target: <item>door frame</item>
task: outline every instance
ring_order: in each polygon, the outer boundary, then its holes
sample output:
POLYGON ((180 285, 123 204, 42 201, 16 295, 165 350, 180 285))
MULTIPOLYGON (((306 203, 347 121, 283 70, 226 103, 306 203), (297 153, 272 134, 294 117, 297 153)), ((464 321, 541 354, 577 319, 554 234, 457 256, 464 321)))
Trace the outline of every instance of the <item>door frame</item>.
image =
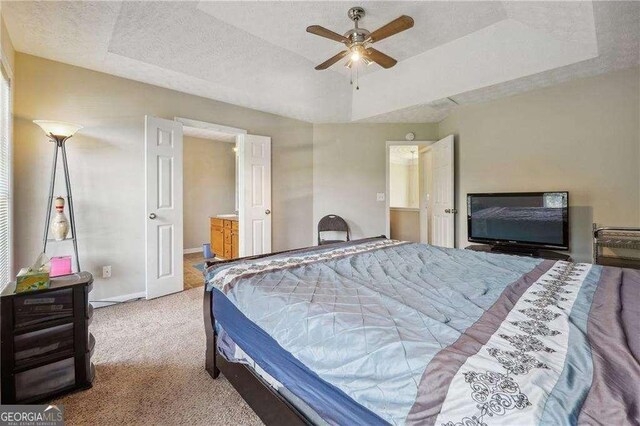
MULTIPOLYGON (((236 149, 236 184, 239 185, 241 181, 239 177, 239 164, 244 162, 247 151, 241 148, 242 140, 244 135, 249 135, 248 131, 244 129, 227 126, 221 124, 197 120, 175 116, 174 120, 183 124, 183 135, 207 139, 217 140, 235 144, 236 149)), ((244 193, 243 188, 239 188, 236 192, 236 208, 239 220, 246 217, 244 203, 239 202, 244 193)), ((243 238, 239 238, 239 251, 241 254, 246 252, 246 243, 243 238)), ((270 184, 272 193, 273 186, 272 182, 270 184)), ((270 240, 272 245, 273 239, 270 240)), ((242 229, 241 222, 240 229, 242 229)))
MULTIPOLYGON (((393 146, 418 146, 418 150, 431 146, 435 141, 418 140, 410 141, 386 141, 385 152, 385 222, 385 236, 390 239, 390 171, 390 148, 393 146)), ((421 229, 423 225, 421 222, 421 229)))
MULTIPOLYGON (((239 146, 239 136, 248 134, 248 130, 223 125, 221 124, 208 122, 175 116, 174 120, 183 124, 183 135, 204 139, 215 140, 225 142, 239 146)), ((238 165, 245 154, 243 150, 237 149, 235 158, 236 164, 236 171, 235 184, 239 185, 238 174, 238 165)), ((238 212, 238 219, 240 216, 241 203, 239 203, 240 191, 237 189, 235 205, 238 212)), ((240 239, 239 244, 241 252, 244 247, 244 242, 240 239)), ((182 207, 184 210, 184 202, 182 207)), ((183 180, 183 175, 180 179, 183 180)))
MULTIPOLYGON (((248 130, 223 125, 216 123, 206 122, 182 117, 174 116, 172 120, 181 124, 182 128, 183 136, 191 136, 205 139, 220 140, 238 145, 239 140, 239 136, 248 134, 248 130)), ((175 179, 182 183, 184 179, 184 173, 181 167, 180 173, 175 175, 175 179)), ((236 157, 236 172, 238 162, 243 158, 239 157, 243 154, 241 149, 236 157)), ((184 201, 179 207, 183 215, 184 213, 184 201)), ((143 159, 144 168, 146 166, 146 155, 143 159)), ((242 249, 243 243, 241 238, 239 244, 242 249)), ((145 283, 145 298, 148 298, 145 283)), ((184 276, 181 277, 184 287, 184 276)), ((240 190, 236 196, 240 197, 240 190)), ((148 116, 153 117, 153 114, 148 114, 148 116)), ((147 238, 145 235, 145 245, 147 238)), ((182 255, 185 254, 183 249, 182 255)))
POLYGON ((420 243, 429 243, 430 241, 432 220, 429 216, 431 212, 431 206, 427 209, 423 201, 424 194, 428 193, 430 198, 427 202, 428 205, 431 201, 431 198, 433 190, 433 176, 432 174, 429 180, 429 185, 428 192, 425 188, 426 178, 427 173, 431 173, 433 168, 433 164, 432 145, 420 147, 418 151, 419 177, 419 188, 420 192, 419 197, 420 211, 419 215, 420 225, 420 243), (428 170, 424 167, 425 159, 428 154, 431 158, 431 164, 428 170))

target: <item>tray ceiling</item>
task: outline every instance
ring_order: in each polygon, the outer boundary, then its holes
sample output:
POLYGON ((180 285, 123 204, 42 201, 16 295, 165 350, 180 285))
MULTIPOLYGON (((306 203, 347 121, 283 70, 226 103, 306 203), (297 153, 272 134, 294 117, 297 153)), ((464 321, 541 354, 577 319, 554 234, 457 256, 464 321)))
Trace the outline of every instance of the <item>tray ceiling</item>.
POLYGON ((640 3, 629 2, 361 2, 367 13, 360 25, 372 30, 404 13, 415 18, 415 28, 377 43, 375 47, 399 60, 397 67, 385 70, 373 65, 360 74, 360 91, 352 91, 347 70, 338 65, 324 72, 315 71, 313 67, 339 51, 340 44, 305 33, 307 25, 318 24, 341 33, 351 27, 345 13, 354 2, 59 2, 3 1, 3 15, 13 42, 18 51, 230 103, 313 122, 420 122, 441 120, 457 104, 473 103, 513 94, 575 78, 633 66, 640 62, 640 3))

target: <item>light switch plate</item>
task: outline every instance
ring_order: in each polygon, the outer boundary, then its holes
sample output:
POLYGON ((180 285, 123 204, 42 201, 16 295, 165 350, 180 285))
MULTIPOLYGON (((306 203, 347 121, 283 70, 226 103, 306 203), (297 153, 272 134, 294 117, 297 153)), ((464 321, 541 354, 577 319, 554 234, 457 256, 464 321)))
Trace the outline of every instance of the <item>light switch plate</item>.
POLYGON ((377 198, 376 196, 377 201, 385 201, 385 193, 377 193, 377 198))
POLYGON ((111 265, 106 265, 108 266, 103 266, 102 273, 102 278, 110 278, 111 276, 111 265))

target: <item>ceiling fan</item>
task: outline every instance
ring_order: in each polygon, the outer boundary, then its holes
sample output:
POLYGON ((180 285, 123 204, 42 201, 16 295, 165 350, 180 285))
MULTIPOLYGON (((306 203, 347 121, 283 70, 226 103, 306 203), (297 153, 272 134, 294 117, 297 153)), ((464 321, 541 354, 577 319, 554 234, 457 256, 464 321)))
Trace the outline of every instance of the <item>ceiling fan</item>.
POLYGON ((372 44, 413 27, 414 21, 411 17, 403 15, 376 30, 371 32, 363 28, 359 28, 358 23, 365 15, 365 10, 361 7, 352 7, 348 12, 348 16, 354 23, 354 28, 341 35, 318 25, 312 25, 307 28, 307 32, 345 44, 346 49, 342 51, 315 67, 316 70, 323 70, 328 68, 345 57, 350 55, 345 67, 350 68, 361 61, 367 65, 374 62, 385 68, 392 68, 397 62, 395 59, 371 47, 372 44))

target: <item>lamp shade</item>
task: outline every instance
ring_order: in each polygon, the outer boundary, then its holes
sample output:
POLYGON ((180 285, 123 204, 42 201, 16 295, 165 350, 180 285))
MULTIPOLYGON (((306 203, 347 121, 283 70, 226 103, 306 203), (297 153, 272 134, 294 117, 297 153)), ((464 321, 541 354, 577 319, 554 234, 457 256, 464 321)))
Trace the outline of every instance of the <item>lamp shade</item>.
POLYGON ((68 138, 74 135, 78 130, 82 129, 82 126, 77 124, 65 122, 58 121, 42 120, 34 120, 33 122, 43 129, 44 132, 48 135, 52 135, 58 137, 68 138))

